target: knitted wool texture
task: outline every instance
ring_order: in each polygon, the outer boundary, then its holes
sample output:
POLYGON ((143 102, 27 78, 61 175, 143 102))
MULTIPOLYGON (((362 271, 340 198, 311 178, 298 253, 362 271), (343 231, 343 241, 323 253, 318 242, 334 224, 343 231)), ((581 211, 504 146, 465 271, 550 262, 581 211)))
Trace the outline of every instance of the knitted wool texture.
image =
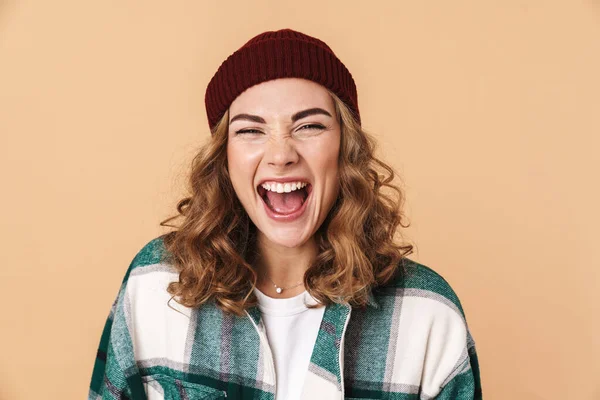
POLYGON ((336 94, 352 111, 360 125, 357 90, 352 75, 327 44, 318 39, 290 29, 282 29, 277 31, 268 31, 255 36, 232 54, 222 63, 208 85, 205 94, 205 102, 209 126, 211 132, 235 99, 248 88, 265 81, 281 78, 293 77, 308 79, 324 86, 336 94))

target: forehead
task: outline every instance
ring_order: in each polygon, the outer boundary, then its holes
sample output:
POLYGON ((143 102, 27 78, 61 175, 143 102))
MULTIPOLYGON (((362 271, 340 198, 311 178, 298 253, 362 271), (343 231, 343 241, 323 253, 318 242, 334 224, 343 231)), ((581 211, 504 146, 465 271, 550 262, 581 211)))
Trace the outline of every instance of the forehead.
POLYGON ((334 103, 326 88, 312 81, 298 78, 284 78, 266 81, 250 87, 237 97, 230 105, 230 115, 234 115, 238 113, 247 113, 266 116, 287 116, 295 113, 300 110, 309 108, 318 107, 331 111, 334 111, 334 103))

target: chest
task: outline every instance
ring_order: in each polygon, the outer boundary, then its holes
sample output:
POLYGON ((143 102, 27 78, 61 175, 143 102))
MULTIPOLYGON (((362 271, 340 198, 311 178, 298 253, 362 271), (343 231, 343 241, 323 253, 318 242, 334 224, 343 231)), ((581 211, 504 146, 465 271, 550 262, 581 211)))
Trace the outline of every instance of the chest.
MULTIPOLYGON (((271 328, 258 309, 250 309, 245 316, 239 317, 224 313, 214 306, 208 306, 195 310, 183 309, 180 305, 171 303, 174 307, 161 313, 153 313, 137 320, 135 326, 151 328, 134 331, 134 346, 139 367, 149 399, 187 398, 192 399, 214 398, 243 399, 275 399, 278 379, 273 343, 268 339, 267 325, 271 328)), ((302 400, 355 398, 384 398, 397 389, 391 384, 399 373, 418 383, 421 378, 424 343, 413 342, 409 364, 403 357, 397 357, 399 326, 394 325, 394 308, 382 307, 376 311, 356 309, 341 305, 325 307, 315 334, 314 346, 303 351, 310 351, 305 378, 299 388, 302 400)), ((300 338, 303 328, 302 324, 296 326, 294 334, 300 338)))

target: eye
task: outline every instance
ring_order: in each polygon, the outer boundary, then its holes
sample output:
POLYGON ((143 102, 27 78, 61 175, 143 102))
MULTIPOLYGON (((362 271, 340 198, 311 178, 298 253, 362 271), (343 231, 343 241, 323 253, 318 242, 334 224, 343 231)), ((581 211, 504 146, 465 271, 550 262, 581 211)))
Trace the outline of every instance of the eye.
POLYGON ((256 133, 261 133, 261 132, 255 129, 246 129, 237 131, 236 130, 236 134, 256 133))
POLYGON ((309 125, 305 125, 299 128, 299 130, 303 130, 304 128, 317 129, 324 129, 325 127, 323 125, 319 124, 307 124, 309 125))

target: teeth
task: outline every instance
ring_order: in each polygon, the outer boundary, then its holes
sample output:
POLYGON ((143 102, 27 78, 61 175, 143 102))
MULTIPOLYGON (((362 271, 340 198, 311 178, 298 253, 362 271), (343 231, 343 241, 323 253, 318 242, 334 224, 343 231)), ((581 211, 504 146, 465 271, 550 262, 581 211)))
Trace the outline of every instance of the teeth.
POLYGON ((284 184, 275 182, 271 182, 267 183, 263 183, 261 186, 266 190, 280 193, 288 193, 305 187, 308 184, 305 182, 296 182, 288 183, 290 182, 284 184))

